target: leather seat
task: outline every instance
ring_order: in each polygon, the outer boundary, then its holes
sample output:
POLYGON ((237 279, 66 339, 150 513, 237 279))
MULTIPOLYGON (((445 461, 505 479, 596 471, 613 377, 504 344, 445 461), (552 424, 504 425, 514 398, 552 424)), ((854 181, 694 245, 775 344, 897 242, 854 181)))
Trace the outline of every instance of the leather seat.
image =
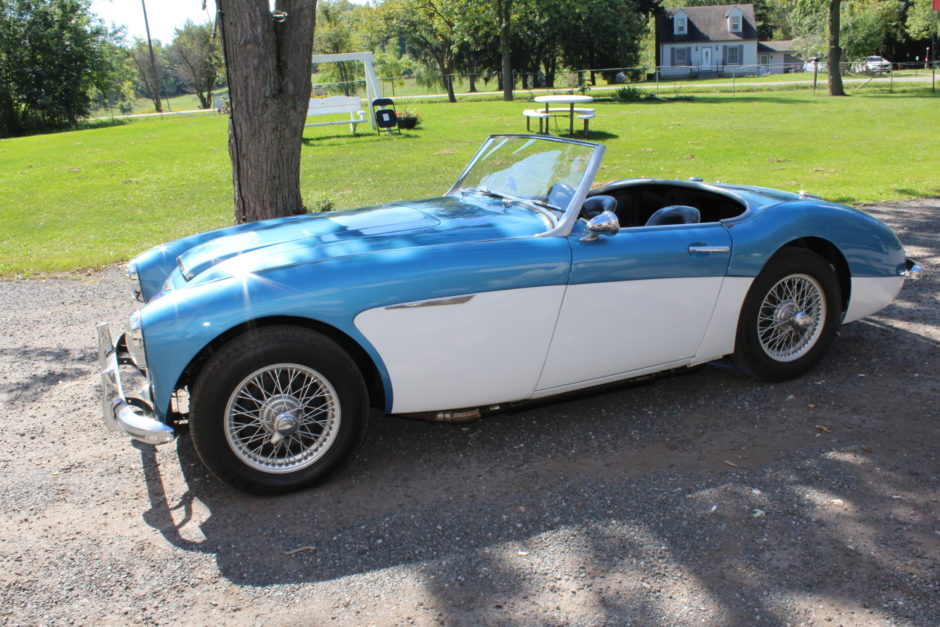
POLYGON ((699 210, 693 207, 684 205, 670 205, 659 209, 650 216, 645 226, 671 225, 680 224, 695 224, 701 222, 701 216, 699 210))
POLYGON ((595 195, 586 199, 582 205, 581 216, 589 220, 605 211, 616 213, 618 204, 616 199, 608 195, 595 195))

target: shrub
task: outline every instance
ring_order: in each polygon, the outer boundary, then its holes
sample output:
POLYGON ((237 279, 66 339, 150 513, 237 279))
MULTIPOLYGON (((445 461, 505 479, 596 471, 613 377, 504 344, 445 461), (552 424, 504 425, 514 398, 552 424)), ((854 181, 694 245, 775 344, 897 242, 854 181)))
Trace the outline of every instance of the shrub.
POLYGON ((614 92, 614 99, 623 102, 649 101, 656 100, 657 98, 656 94, 633 86, 626 86, 620 88, 614 92))

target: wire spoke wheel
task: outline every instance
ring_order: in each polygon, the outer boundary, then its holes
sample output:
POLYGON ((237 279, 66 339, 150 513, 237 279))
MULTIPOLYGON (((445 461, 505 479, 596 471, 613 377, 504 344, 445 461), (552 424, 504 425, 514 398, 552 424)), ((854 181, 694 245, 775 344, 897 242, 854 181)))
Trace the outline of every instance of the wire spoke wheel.
POLYGON ((813 348, 821 334, 827 314, 825 292, 819 282, 807 274, 794 274, 782 278, 768 291, 760 305, 758 313, 757 328, 760 345, 769 357, 777 361, 786 362, 797 360, 813 348))
POLYGON ((770 259, 751 285, 740 314, 733 361, 744 371, 763 381, 784 381, 801 375, 820 362, 823 355, 834 339, 839 326, 844 304, 838 272, 834 264, 812 251, 792 246, 779 251, 770 259))
POLYGON ((261 368, 251 373, 238 384, 230 395, 224 411, 224 430, 226 439, 231 449, 241 462, 261 472, 276 474, 292 473, 316 463, 329 450, 338 434, 341 417, 339 397, 333 386, 322 374, 307 366, 289 363, 278 363, 261 368))

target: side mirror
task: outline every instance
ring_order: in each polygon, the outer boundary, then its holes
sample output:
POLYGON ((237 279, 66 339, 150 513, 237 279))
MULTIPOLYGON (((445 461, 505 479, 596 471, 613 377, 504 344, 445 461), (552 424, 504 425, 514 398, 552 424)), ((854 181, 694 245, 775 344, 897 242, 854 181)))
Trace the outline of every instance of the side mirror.
POLYGON ((580 240, 586 242, 594 241, 598 239, 599 235, 614 235, 619 232, 620 227, 618 218, 612 211, 604 211, 587 222, 587 232, 580 240))

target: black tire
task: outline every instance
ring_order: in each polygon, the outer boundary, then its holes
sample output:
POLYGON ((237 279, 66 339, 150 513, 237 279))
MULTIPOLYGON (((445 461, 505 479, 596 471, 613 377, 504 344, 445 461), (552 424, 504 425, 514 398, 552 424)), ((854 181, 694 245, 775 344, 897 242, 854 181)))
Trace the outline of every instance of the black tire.
POLYGON ((310 486, 322 480, 348 459, 361 442, 367 426, 369 407, 365 383, 355 363, 339 345, 324 335, 303 328, 288 326, 272 326, 249 331, 229 341, 208 360, 191 389, 190 406, 190 430, 195 450, 206 467, 219 479, 239 489, 262 494, 284 493, 310 486))
POLYGON ((772 257, 755 280, 747 294, 738 323, 735 350, 732 359, 737 366, 752 376, 765 381, 783 381, 803 374, 818 363, 834 338, 842 317, 842 302, 840 284, 836 272, 825 259, 811 251, 798 248, 785 248, 772 257))

